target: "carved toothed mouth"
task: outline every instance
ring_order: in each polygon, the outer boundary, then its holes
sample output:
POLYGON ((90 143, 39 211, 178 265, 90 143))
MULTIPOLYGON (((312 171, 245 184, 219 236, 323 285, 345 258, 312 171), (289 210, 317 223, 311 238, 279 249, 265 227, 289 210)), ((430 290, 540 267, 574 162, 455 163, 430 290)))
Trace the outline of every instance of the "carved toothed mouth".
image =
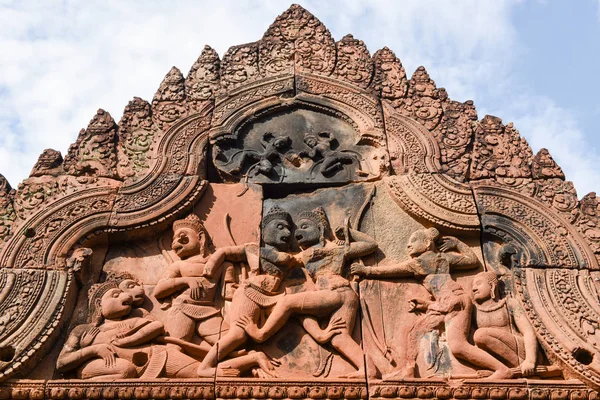
POLYGON ((131 306, 133 302, 133 300, 131 299, 126 299, 128 300, 124 300, 122 303, 123 306, 131 306))

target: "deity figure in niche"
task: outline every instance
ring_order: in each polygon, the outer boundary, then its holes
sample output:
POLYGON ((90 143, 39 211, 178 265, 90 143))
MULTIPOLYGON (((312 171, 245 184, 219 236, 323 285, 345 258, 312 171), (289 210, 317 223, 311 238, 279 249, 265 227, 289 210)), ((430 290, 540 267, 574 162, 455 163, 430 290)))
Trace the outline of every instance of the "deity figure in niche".
MULTIPOLYGON (((207 264, 206 273, 210 276, 217 267, 226 260, 237 262, 242 261, 247 261, 250 267, 250 275, 234 293, 229 313, 230 321, 250 320, 256 323, 267 318, 269 312, 281 299, 290 295, 284 295, 287 285, 286 277, 295 268, 301 267, 301 263, 290 253, 293 227, 291 215, 275 205, 262 219, 262 238, 264 246, 259 249, 253 244, 249 244, 220 248, 211 257, 207 264)), ((233 323, 231 328, 212 348, 203 361, 202 368, 213 368, 233 351, 247 342, 248 336, 243 327, 233 323)), ((331 324, 325 329, 321 329, 317 321, 313 319, 308 319, 302 323, 308 333, 319 342, 323 343, 339 332, 338 324, 331 324)))
MULTIPOLYGON (((300 212, 296 225, 295 238, 302 251, 295 257, 305 268, 309 290, 284 296, 278 300, 262 327, 258 327, 256 319, 244 317, 235 322, 241 327, 257 342, 265 341, 282 328, 293 314, 308 315, 319 318, 330 317, 330 326, 335 327, 337 333, 331 337, 330 344, 358 370, 354 373, 350 374, 346 378, 363 377, 365 373, 363 352, 359 344, 355 342, 351 335, 354 328, 359 301, 356 293, 352 288, 349 281, 343 275, 344 265, 350 260, 373 253, 377 248, 376 242, 369 236, 359 231, 347 227, 346 241, 342 243, 333 240, 333 236, 327 216, 323 208, 319 207, 311 211, 300 212)), ((368 369, 375 374, 375 368, 368 369)))
MULTIPOLYGON (((474 313, 475 331, 473 337, 476 346, 484 350, 503 362, 504 366, 514 368, 503 373, 504 377, 510 377, 519 373, 523 376, 529 376, 534 374, 538 355, 538 344, 534 328, 526 317, 519 303, 513 298, 508 297, 500 298, 498 288, 499 284, 498 275, 494 272, 489 271, 477 274, 474 278, 472 284, 472 295, 475 308, 474 313)), ((466 360, 476 365, 482 365, 477 358, 466 360)))
POLYGON ((298 152, 299 157, 307 157, 315 163, 311 169, 311 178, 313 178, 312 172, 320 163, 320 171, 323 176, 328 177, 333 176, 344 169, 346 165, 351 165, 355 163, 357 166, 356 173, 360 176, 368 176, 369 173, 361 170, 361 158, 360 154, 349 150, 334 150, 333 146, 336 140, 332 133, 324 131, 317 135, 311 134, 306 134, 303 141, 311 150, 298 152))
MULTIPOLYGON (((223 165, 233 164, 233 168, 229 170, 231 174, 240 174, 248 163, 250 166, 245 174, 246 176, 255 177, 261 174, 265 176, 270 176, 275 169, 276 165, 282 165, 282 161, 291 145, 291 139, 287 136, 276 136, 270 132, 265 132, 261 137, 260 142, 264 150, 260 151, 249 149, 239 150, 232 154, 229 161, 223 165), (237 159, 238 154, 242 154, 237 159)), ((283 178, 283 169, 278 175, 283 178)))

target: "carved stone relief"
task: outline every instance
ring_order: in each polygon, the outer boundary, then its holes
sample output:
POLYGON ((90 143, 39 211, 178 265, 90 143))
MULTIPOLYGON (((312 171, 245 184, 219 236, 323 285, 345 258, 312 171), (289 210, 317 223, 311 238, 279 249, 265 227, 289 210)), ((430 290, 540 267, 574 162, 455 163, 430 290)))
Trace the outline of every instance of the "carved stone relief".
POLYGON ((29 176, 14 189, 0 177, 0 398, 30 399, 269 398, 364 398, 594 400, 600 387, 600 203, 594 192, 578 200, 575 188, 546 149, 535 154, 513 125, 490 115, 478 120, 473 101, 453 101, 420 66, 408 81, 402 62, 386 47, 371 55, 363 42, 349 34, 336 42, 322 23, 304 8, 294 4, 270 26, 260 41, 232 47, 221 57, 207 45, 186 75, 174 66, 163 79, 151 103, 134 96, 118 125, 106 111, 100 109, 63 158, 57 150, 45 149, 29 176))

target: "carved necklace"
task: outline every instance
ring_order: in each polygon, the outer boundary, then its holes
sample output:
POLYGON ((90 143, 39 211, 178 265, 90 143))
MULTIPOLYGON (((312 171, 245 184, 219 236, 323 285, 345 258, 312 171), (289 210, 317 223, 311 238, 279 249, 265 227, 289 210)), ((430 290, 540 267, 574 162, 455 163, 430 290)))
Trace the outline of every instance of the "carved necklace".
POLYGON ((490 306, 485 307, 487 306, 480 305, 475 302, 473 302, 473 303, 477 310, 486 313, 495 311, 501 308, 505 305, 507 298, 503 298, 496 303, 490 306))

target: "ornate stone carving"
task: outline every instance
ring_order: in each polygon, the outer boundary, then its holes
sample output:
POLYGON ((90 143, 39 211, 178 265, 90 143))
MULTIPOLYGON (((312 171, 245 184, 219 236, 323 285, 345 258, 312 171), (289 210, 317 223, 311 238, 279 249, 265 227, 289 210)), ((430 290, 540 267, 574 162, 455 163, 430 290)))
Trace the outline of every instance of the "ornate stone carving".
POLYGON ((374 69, 375 71, 372 86, 382 99, 388 100, 395 108, 399 108, 403 101, 408 89, 408 82, 405 70, 400 61, 389 48, 385 47, 376 52, 373 57, 374 69))
POLYGON ((284 73, 313 73, 327 75, 332 73, 336 60, 336 52, 334 40, 324 25, 308 11, 297 5, 293 5, 278 17, 265 33, 260 43, 260 57, 259 64, 262 76, 270 76, 284 73))
POLYGON ((3 245, 13 233, 12 228, 16 218, 16 214, 14 208, 14 192, 5 177, 0 174, 0 250, 3 245))
POLYGON ((347 35, 336 43, 337 55, 337 59, 333 75, 339 78, 347 81, 362 88, 366 88, 370 85, 373 74, 374 67, 369 53, 363 41, 355 39, 352 35, 347 35))
POLYGON ((575 189, 545 148, 535 155, 513 126, 488 115, 478 122, 473 102, 452 101, 444 89, 438 89, 422 66, 408 80, 399 59, 386 47, 371 57, 363 42, 347 35, 336 43, 322 23, 302 7, 294 4, 271 25, 260 41, 230 48, 220 62, 216 51, 206 46, 186 77, 175 67, 166 75, 151 104, 137 97, 127 105, 119 126, 101 109, 62 159, 59 152, 48 148, 16 191, 0 176, 0 373, 0 398, 32 399, 131 398, 387 398, 595 400, 600 383, 600 266, 599 201, 593 193, 578 201, 575 189))
POLYGON ((532 164, 532 175, 533 179, 544 179, 559 178, 564 180, 565 176, 561 168, 557 164, 554 160, 550 154, 547 149, 543 148, 537 153, 533 159, 532 164))
POLYGON ((518 186, 527 182, 524 180, 531 177, 531 167, 533 156, 531 149, 525 139, 523 139, 511 122, 505 127, 499 118, 487 115, 476 127, 472 160, 470 171, 470 179, 495 178, 498 183, 508 186, 518 186))
POLYGON ((152 148, 157 129, 152 119, 151 105, 146 101, 138 97, 134 97, 125 108, 123 115, 119 124, 119 142, 118 147, 119 161, 117 168, 121 177, 135 180, 147 173, 153 160, 153 153, 152 148))
POLYGON ((189 99, 201 102, 213 99, 216 95, 220 87, 219 83, 220 79, 220 62, 219 57, 215 50, 209 46, 205 46, 200 56, 192 66, 186 78, 185 82, 186 92, 189 99))
POLYGON ((236 87, 253 80, 258 76, 258 46, 255 42, 246 45, 231 47, 225 54, 221 63, 221 84, 222 90, 226 93, 233 91, 236 87))
POLYGON ((470 155, 467 150, 473 139, 474 129, 477 118, 475 107, 472 101, 468 101, 463 103, 451 100, 445 94, 442 96, 442 103, 443 115, 439 125, 432 132, 440 146, 442 171, 446 174, 464 183, 469 169, 470 159, 470 155))
POLYGON ((65 172, 62 169, 63 160, 62 156, 60 152, 53 149, 45 149, 39 157, 30 174, 30 177, 39 177, 45 175, 51 175, 55 176, 65 172))
POLYGON ((432 129, 436 128, 440 121, 442 116, 442 107, 438 89, 436 88, 435 83, 431 78, 424 67, 420 66, 413 74, 409 82, 407 97, 399 109, 401 113, 413 118, 428 129, 432 129))
POLYGON ((188 110, 185 101, 186 97, 185 90, 185 80, 180 70, 176 67, 172 67, 161 83, 154 96, 152 103, 152 117, 156 125, 164 132, 178 120, 187 116, 188 110))
POLYGON ((77 141, 71 145, 65 158, 63 164, 65 171, 69 174, 77 176, 87 176, 113 178, 117 177, 117 153, 116 149, 117 135, 117 125, 109 113, 101 109, 99 109, 85 130, 80 131, 77 141))

